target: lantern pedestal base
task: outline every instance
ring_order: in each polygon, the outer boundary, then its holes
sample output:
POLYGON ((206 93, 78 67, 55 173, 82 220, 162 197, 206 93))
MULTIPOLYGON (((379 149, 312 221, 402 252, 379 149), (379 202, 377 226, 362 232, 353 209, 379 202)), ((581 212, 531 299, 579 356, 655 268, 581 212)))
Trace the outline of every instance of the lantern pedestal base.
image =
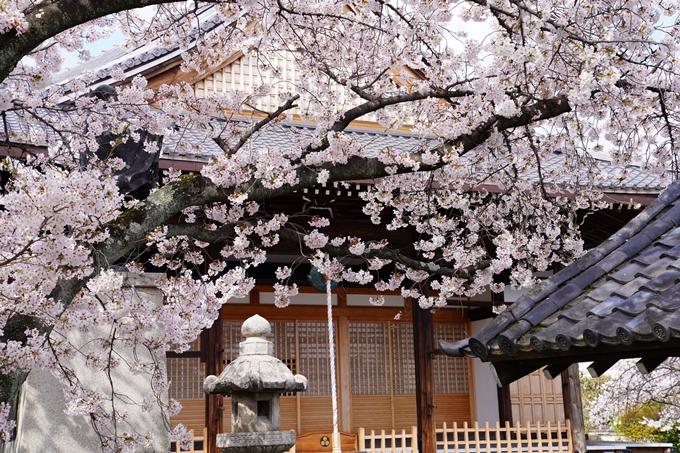
POLYGON ((220 451, 224 453, 280 453, 288 450, 294 446, 296 441, 296 434, 293 429, 288 431, 247 432, 219 434, 217 436, 217 446, 220 451))

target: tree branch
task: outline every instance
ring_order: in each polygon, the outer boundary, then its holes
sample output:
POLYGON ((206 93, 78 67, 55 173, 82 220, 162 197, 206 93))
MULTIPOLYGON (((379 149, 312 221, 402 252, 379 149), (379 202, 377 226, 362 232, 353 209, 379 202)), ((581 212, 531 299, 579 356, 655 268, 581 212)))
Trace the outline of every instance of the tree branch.
MULTIPOLYGON (((483 260, 476 264, 462 269, 455 269, 407 257, 397 250, 387 248, 375 249, 367 249, 360 255, 353 254, 348 247, 342 246, 336 247, 329 244, 319 250, 332 256, 340 258, 349 256, 363 259, 379 258, 402 264, 410 268, 427 272, 432 275, 455 277, 468 280, 473 279, 475 271, 487 268, 490 264, 490 260, 483 260)), ((208 230, 198 224, 172 224, 167 227, 166 237, 183 236, 188 236, 195 239, 213 244, 222 242, 235 236, 235 227, 231 225, 226 225, 215 230, 208 230)), ((275 232, 283 239, 303 244, 305 233, 288 228, 283 228, 275 232)))
MULTIPOLYGON (((474 273, 478 270, 487 268, 490 264, 490 261, 484 260, 474 265, 461 269, 456 269, 447 267, 443 267, 433 263, 421 261, 405 256, 397 250, 387 248, 375 249, 367 249, 360 255, 353 254, 348 247, 342 246, 336 247, 329 244, 320 249, 320 250, 334 257, 345 257, 349 256, 368 259, 375 258, 387 259, 393 262, 402 264, 412 269, 425 271, 432 275, 455 277, 463 279, 470 280, 474 277, 474 273)), ((300 232, 286 228, 283 228, 277 232, 281 238, 299 243, 303 243, 305 234, 300 232)))
POLYGON ((298 106, 294 103, 301 97, 297 94, 290 97, 284 104, 274 111, 270 113, 264 118, 256 123, 253 127, 243 134, 237 143, 233 147, 229 147, 227 143, 219 136, 213 140, 227 153, 231 154, 240 149, 256 132, 288 110, 289 110, 298 106))
POLYGON ((21 59, 44 42, 64 31, 92 20, 123 11, 157 4, 172 3, 167 0, 109 0, 105 1, 91 0, 58 0, 50 2, 42 2, 25 12, 25 18, 29 25, 28 30, 19 36, 14 30, 0 35, 0 82, 4 81, 21 59))

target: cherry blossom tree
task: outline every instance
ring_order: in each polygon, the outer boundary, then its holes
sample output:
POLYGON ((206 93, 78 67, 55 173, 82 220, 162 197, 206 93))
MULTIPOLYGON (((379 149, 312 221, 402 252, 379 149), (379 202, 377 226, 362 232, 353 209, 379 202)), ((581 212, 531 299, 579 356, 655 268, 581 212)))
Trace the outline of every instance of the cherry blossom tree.
MULTIPOLYGON (((1 0, 0 7, 0 103, 6 155, 0 166, 7 176, 0 200, 0 438, 9 439, 17 390, 32 369, 50 369, 68 385, 68 412, 90 415, 106 450, 122 451, 148 441, 144 433, 130 433, 110 394, 83 386, 61 358, 78 355, 63 333, 109 323, 112 335, 102 341, 102 352, 85 358, 105 373, 120 365, 153 375, 157 393, 163 391, 164 371, 154 362, 122 363, 107 353, 113 343, 158 352, 183 348, 216 319, 221 304, 253 287, 248 271, 267 260, 267 249, 281 241, 296 241, 309 260, 332 280, 374 285, 378 304, 381 291, 399 289, 426 310, 442 306, 450 297, 531 284, 533 270, 568 261, 582 252, 573 214, 578 209, 597 207, 599 180, 626 177, 625 167, 633 163, 668 180, 675 177, 678 133, 678 2, 670 0, 648 2, 576 0, 342 1, 238 0, 176 3, 159 0, 1 0), (254 57, 268 80, 249 91, 199 97, 186 82, 149 89, 145 77, 128 78, 122 69, 115 71, 116 97, 90 97, 91 73, 58 85, 51 82, 67 50, 88 58, 83 44, 122 29, 131 48, 152 41, 185 48, 183 68, 200 74, 237 50, 254 57), (140 139, 139 130, 163 136, 174 129, 203 131, 223 149, 198 174, 167 173, 158 189, 142 200, 121 194, 115 181, 120 159, 82 161, 80 156, 97 148, 103 132, 111 133, 110 147, 140 139), (385 233, 382 242, 351 236, 331 237, 323 231, 332 219, 267 211, 266 201, 316 185, 370 179, 374 184, 362 194, 365 215, 385 233), (167 301, 161 307, 135 302, 110 266, 117 263, 136 273, 149 266, 169 272, 158 284, 167 301), (377 151, 353 138, 346 129, 357 120, 375 121, 386 135, 407 129, 421 144, 408 152, 385 146, 377 151), (259 133, 294 118, 315 125, 313 135, 297 137, 286 149, 259 149, 251 144, 259 133), (390 246, 390 231, 410 227, 419 237, 411 254, 390 246), (292 84, 271 60, 282 53, 292 54, 303 79, 292 84), (623 169, 618 175, 603 175, 591 153, 604 152, 623 169), (281 85, 277 108, 259 112, 257 101, 281 85), (210 4, 221 20, 214 27, 200 28, 201 11, 210 4), (8 115, 24 123, 29 134, 16 134, 6 128, 8 115), (416 288, 426 280, 438 296, 425 298, 416 288), (147 334, 159 321, 166 326, 163 338, 147 334), (560 149, 564 160, 556 167, 545 162, 560 149), (208 244, 220 244, 220 256, 209 256, 208 244), (486 30, 481 38, 467 34, 471 29, 486 30)), ((280 267, 275 288, 281 307, 298 289, 289 283, 290 267, 280 267)), ((158 153, 157 143, 147 142, 146 152, 158 153)))
POLYGON ((634 360, 622 361, 618 363, 601 378, 585 378, 592 381, 593 392, 585 400, 585 408, 594 427, 604 427, 616 425, 621 417, 631 413, 642 412, 648 415, 638 422, 647 425, 646 433, 663 433, 678 429, 678 420, 680 420, 680 398, 678 385, 680 378, 678 371, 679 360, 676 356, 667 359, 657 368, 649 374, 641 374, 637 368, 634 360), (639 409, 645 406, 650 407, 646 412, 639 409))

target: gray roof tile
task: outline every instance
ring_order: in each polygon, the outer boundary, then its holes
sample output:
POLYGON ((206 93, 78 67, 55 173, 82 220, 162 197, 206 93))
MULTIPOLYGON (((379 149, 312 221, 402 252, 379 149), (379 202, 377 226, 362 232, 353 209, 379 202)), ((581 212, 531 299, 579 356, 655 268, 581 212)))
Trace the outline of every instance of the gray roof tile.
POLYGON ((680 270, 678 267, 680 264, 678 261, 674 261, 669 265, 668 269, 662 272, 641 287, 641 290, 646 289, 658 294, 663 293, 676 283, 680 278, 680 270))
POLYGON ((657 261, 664 254, 669 250, 667 247, 657 243, 654 247, 649 248, 639 255, 634 258, 634 261, 645 265, 649 265, 657 261))
POLYGON ((663 217, 657 221, 652 223, 641 231, 639 235, 644 235, 652 241, 656 240, 658 238, 663 234, 668 232, 669 230, 677 225, 675 215, 680 214, 680 210, 678 213, 672 210, 663 217))
POLYGON ((636 277, 644 277, 648 279, 652 279, 664 271, 670 266, 676 262, 675 258, 669 257, 664 257, 659 259, 647 266, 640 270, 636 275, 636 277))
POLYGON ((676 246, 669 249, 663 251, 659 256, 662 257, 666 257, 666 256, 675 258, 676 259, 680 259, 680 245, 676 245, 676 246))
POLYGON ((624 284, 630 281, 637 276, 640 271, 645 268, 644 264, 633 261, 626 264, 609 277, 611 280, 615 280, 617 283, 624 284))
POLYGON ((680 245, 680 228, 675 228, 671 230, 667 234, 657 241, 657 243, 666 247, 671 248, 680 245))
POLYGON ((601 302, 611 297, 614 292, 620 288, 621 288, 622 284, 614 280, 609 280, 604 282, 593 290, 588 292, 588 297, 597 301, 601 302))
POLYGON ((615 345, 621 343, 616 333, 617 328, 629 322, 634 318, 620 311, 615 311, 603 318, 592 328, 600 334, 601 342, 615 345))
POLYGON ((577 287, 582 290, 589 286, 600 277, 606 274, 606 271, 598 265, 589 267, 585 270, 578 276, 573 279, 571 283, 577 287))
POLYGON ((612 310, 616 310, 621 311, 630 316, 637 316, 645 310, 647 309, 647 305, 649 301, 657 296, 657 294, 644 288, 643 288, 631 297, 617 304, 612 310))
POLYGON ((665 316, 653 323, 652 328, 652 332, 657 339, 662 342, 667 342, 673 335, 671 330, 674 329, 680 332, 680 310, 679 310, 665 316))
POLYGON ((617 250, 612 253, 601 260, 597 265, 605 271, 605 272, 609 272, 629 258, 628 255, 618 250, 617 250))
POLYGON ((603 317, 609 315, 612 311, 626 300, 625 298, 614 294, 610 293, 611 295, 606 299, 589 310, 589 314, 598 317, 603 317))
POLYGON ((591 309, 598 305, 597 301, 587 299, 559 313, 558 316, 560 318, 565 318, 569 319, 574 322, 578 322, 582 320, 587 316, 591 309))
POLYGON ((678 305, 680 302, 680 283, 677 283, 669 288, 663 293, 649 302, 652 305, 658 308, 668 312, 674 312, 678 310, 678 305))
POLYGON ((617 250, 623 253, 630 257, 634 256, 647 247, 652 244, 653 240, 645 235, 638 235, 631 238, 623 245, 617 250))
POLYGON ((650 308, 643 312, 623 325, 617 327, 616 334, 620 342, 626 345, 630 345, 636 341, 653 341, 655 338, 652 332, 653 323, 666 317, 667 313, 650 306, 650 308))
POLYGON ((531 334, 524 340, 532 347, 530 348, 536 351, 541 351, 545 349, 559 349, 559 347, 555 341, 555 336, 560 333, 564 332, 568 329, 572 327, 575 323, 567 318, 562 318, 549 327, 531 334))
POLYGON ((524 315, 524 319, 528 320, 533 326, 539 325, 543 320, 556 312, 560 307, 552 300, 548 299, 539 304, 537 304, 534 308, 524 315))
POLYGON ((640 289, 640 287, 649 281, 649 278, 642 276, 635 277, 636 278, 622 286, 621 286, 614 291, 613 294, 625 298, 631 297, 634 294, 640 289))

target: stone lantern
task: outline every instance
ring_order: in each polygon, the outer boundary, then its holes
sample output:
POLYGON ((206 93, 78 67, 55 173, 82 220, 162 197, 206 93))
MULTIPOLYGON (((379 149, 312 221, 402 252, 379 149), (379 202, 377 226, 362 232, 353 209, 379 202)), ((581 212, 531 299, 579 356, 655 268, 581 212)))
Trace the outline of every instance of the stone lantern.
POLYGON ((239 357, 228 365, 219 376, 208 376, 204 382, 204 392, 208 394, 220 394, 232 397, 232 433, 217 435, 217 446, 223 453, 279 453, 290 449, 295 444, 296 435, 294 430, 280 431, 280 394, 302 391, 307 389, 307 379, 301 375, 294 375, 283 362, 273 356, 273 345, 267 338, 271 332, 271 327, 268 321, 259 315, 254 315, 242 324, 242 334, 247 339, 239 344, 239 357))

